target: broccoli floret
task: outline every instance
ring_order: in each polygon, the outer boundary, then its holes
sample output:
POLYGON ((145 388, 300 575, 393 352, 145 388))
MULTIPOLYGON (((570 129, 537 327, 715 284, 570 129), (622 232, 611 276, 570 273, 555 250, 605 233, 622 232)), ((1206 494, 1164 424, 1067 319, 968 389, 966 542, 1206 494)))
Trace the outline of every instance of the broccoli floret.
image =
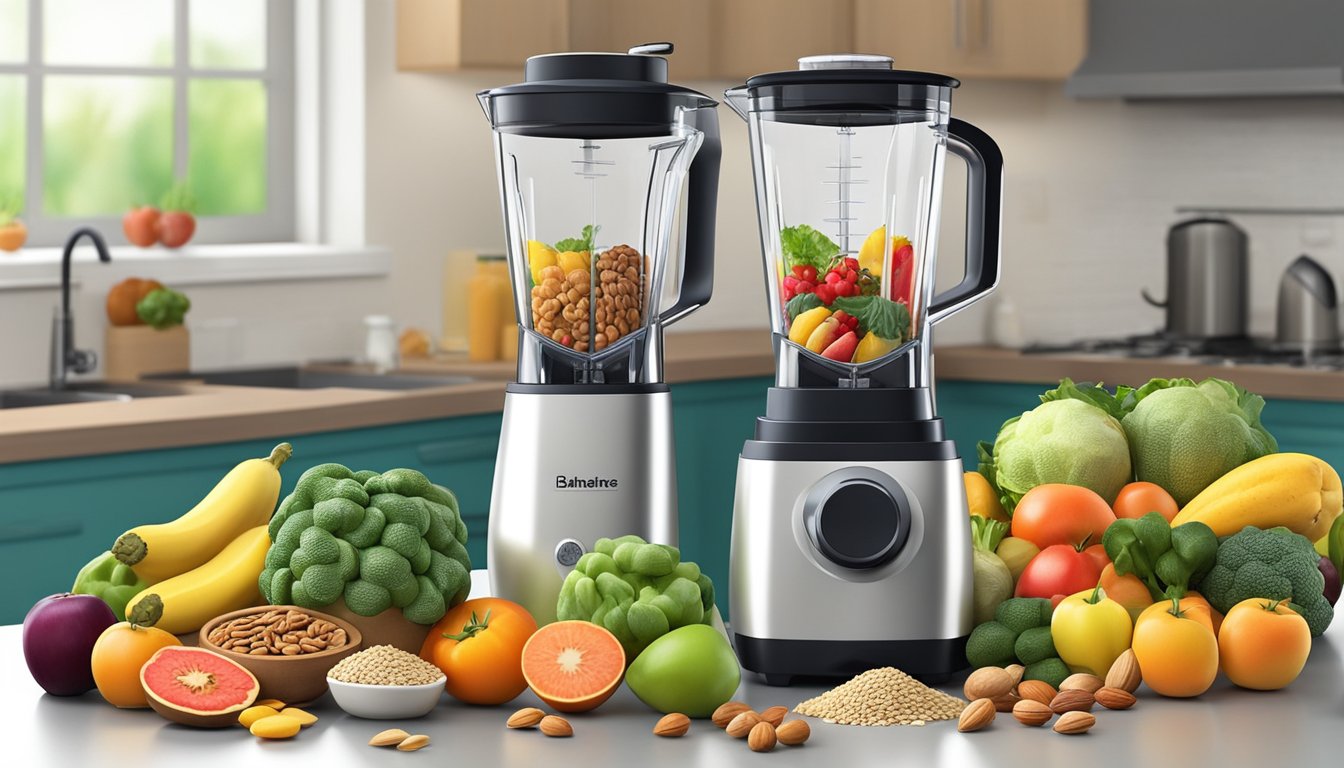
POLYGON ((1067 665, 1060 659, 1056 657, 1052 657, 1027 666, 1023 675, 1023 680, 1039 680, 1047 683, 1057 689, 1071 673, 1067 665))
POLYGON ((1018 635, 1000 622, 992 621, 976 626, 968 639, 966 651, 967 660, 974 669, 988 666, 1005 666, 1015 663, 1014 644, 1018 635))
POLYGON ((1027 629, 1018 636, 1014 646, 1014 651, 1018 660, 1023 664, 1029 666, 1053 657, 1057 656, 1049 626, 1027 629))
POLYGON ((1251 598, 1263 598, 1273 600, 1291 599, 1293 608, 1306 620, 1313 637, 1321 635, 1333 619, 1333 608, 1324 596, 1324 578, 1319 569, 1320 558, 1309 539, 1282 527, 1263 530, 1249 526, 1220 542, 1215 564, 1199 585, 1200 591, 1218 611, 1225 613, 1240 601, 1251 598))

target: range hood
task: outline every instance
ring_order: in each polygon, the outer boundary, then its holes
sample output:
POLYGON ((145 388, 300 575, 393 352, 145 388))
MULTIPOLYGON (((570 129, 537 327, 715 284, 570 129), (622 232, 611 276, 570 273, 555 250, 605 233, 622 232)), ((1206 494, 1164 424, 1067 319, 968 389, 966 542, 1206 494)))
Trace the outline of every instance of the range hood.
POLYGON ((1344 3, 1339 0, 1089 0, 1088 56, 1065 84, 1065 94, 1080 98, 1174 98, 1344 95, 1344 3))

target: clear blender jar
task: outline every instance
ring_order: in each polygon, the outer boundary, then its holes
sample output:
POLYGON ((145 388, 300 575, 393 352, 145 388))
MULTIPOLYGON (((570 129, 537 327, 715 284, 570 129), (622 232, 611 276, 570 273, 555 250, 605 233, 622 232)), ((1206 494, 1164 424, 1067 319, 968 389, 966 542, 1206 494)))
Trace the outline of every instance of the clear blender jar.
POLYGON ((478 94, 493 130, 509 262, 520 331, 516 381, 508 383, 491 503, 487 555, 493 593, 524 605, 540 623, 554 620, 561 580, 598 538, 634 534, 658 543, 677 545, 677 501, 670 393, 662 378, 662 329, 707 302, 711 294, 719 148, 716 102, 702 94, 667 82, 667 60, 651 54, 670 52, 672 46, 654 44, 627 52, 536 55, 527 61, 524 82, 478 94))
POLYGON ((929 327, 992 290, 998 278, 999 191, 1001 187, 1001 157, 995 144, 975 127, 949 116, 950 96, 958 81, 941 75, 894 71, 887 56, 841 55, 803 58, 798 71, 763 74, 726 93, 726 102, 749 123, 771 324, 777 341, 777 384, 788 387, 928 387, 929 327), (960 285, 934 296, 934 269, 945 153, 948 148, 968 163, 968 232, 965 276, 960 285))

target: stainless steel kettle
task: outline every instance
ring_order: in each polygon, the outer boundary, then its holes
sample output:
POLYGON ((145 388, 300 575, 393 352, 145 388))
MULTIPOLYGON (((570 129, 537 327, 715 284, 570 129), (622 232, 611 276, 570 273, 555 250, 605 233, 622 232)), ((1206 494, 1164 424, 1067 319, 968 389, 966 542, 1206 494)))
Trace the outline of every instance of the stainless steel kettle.
POLYGON ((1280 284, 1277 309, 1276 346, 1283 349, 1297 350, 1305 354, 1338 349, 1340 345, 1339 304, 1335 284, 1328 271, 1318 262, 1306 255, 1300 255, 1285 271, 1280 284))
POLYGON ((1248 296, 1248 239, 1246 233, 1230 221, 1219 218, 1199 218, 1176 224, 1169 230, 1167 240, 1167 297, 1165 301, 1154 299, 1145 288, 1142 292, 1143 298, 1151 305, 1166 308, 1165 333, 1174 337, 1196 339, 1242 337, 1247 334, 1248 296))

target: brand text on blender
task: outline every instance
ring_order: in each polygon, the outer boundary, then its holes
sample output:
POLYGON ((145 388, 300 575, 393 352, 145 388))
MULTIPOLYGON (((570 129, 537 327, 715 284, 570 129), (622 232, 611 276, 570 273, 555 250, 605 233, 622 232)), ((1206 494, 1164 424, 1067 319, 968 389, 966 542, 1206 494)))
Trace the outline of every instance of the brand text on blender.
POLYGON ((615 489, 619 486, 616 478, 605 478, 596 476, 587 478, 583 478, 576 476, 567 477, 562 475, 556 475, 555 485, 556 489, 615 489))

